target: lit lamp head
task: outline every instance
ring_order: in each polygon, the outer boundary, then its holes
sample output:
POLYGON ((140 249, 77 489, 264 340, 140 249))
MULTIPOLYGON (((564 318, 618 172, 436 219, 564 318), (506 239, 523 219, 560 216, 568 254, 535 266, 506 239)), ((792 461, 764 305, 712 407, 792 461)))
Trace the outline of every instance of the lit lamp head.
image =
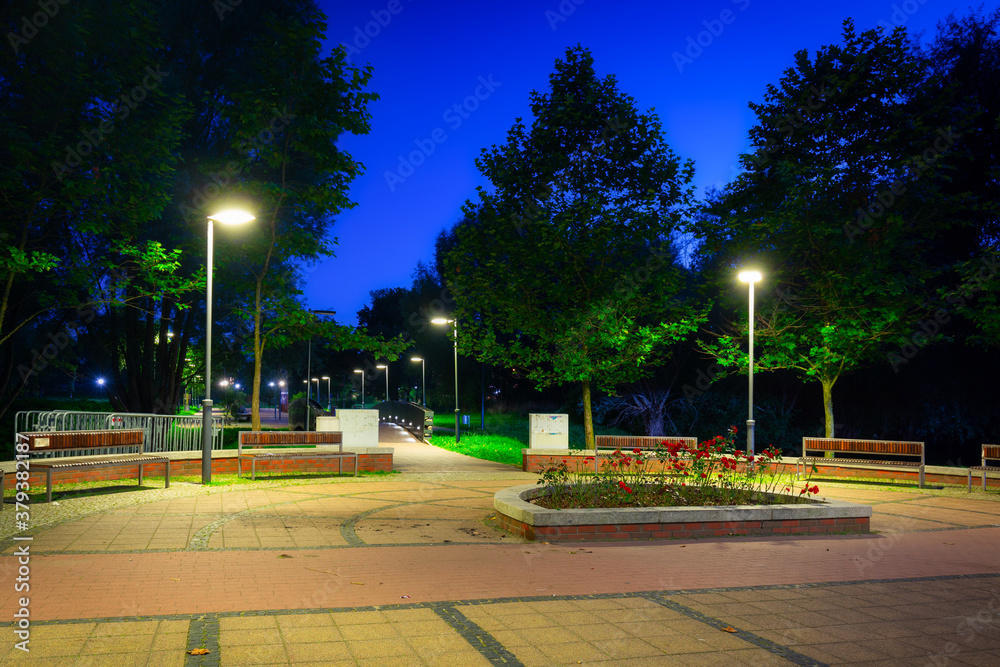
POLYGON ((357 370, 357 369, 352 372, 356 373, 361 374, 363 375, 364 371, 362 370, 357 370))
POLYGON ((419 362, 423 361, 423 358, 419 357, 411 357, 411 362, 419 362))
POLYGON ((387 365, 377 365, 376 368, 381 369, 387 369, 387 365))
POLYGON ((762 280, 762 276, 760 272, 755 270, 746 270, 748 271, 743 271, 738 274, 738 279, 742 282, 749 283, 753 283, 758 282, 762 280))
POLYGON ((431 321, 432 324, 441 325, 451 323, 455 320, 443 318, 433 318, 431 321))
POLYGON ((207 218, 222 224, 233 225, 244 224, 255 219, 256 217, 245 211, 238 209, 227 209, 207 218))

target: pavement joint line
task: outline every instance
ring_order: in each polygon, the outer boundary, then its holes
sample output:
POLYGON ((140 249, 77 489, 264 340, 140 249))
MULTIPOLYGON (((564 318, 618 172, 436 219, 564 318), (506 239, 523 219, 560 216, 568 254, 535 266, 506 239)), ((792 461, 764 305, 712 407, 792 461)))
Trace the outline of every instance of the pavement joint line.
POLYGON ((340 534, 347 543, 347 547, 359 547, 372 546, 365 542, 356 534, 355 527, 358 521, 370 515, 386 510, 404 506, 413 503, 399 502, 395 504, 370 509, 351 516, 340 524, 340 534))
MULTIPOLYGON (((1000 579, 1000 571, 992 573, 944 575, 918 577, 850 580, 830 582, 811 582, 792 584, 778 584, 688 589, 586 594, 521 596, 421 602, 345 607, 329 607, 282 609, 266 609, 205 613, 201 612, 191 613, 66 619, 32 620, 32 625, 70 625, 84 623, 132 622, 159 620, 184 620, 193 621, 211 616, 217 619, 234 617, 299 615, 303 614, 406 610, 413 609, 436 609, 440 607, 451 607, 478 606, 524 602, 628 599, 657 597, 663 598, 714 593, 806 589, 858 585, 889 584, 988 579, 1000 579)), ((0 628, 14 627, 15 621, 0 622, 0 628)))
POLYGON ((190 619, 185 660, 185 667, 218 667, 221 663, 221 652, 219 641, 221 631, 218 614, 208 613, 190 619), (210 651, 209 654, 197 656, 186 653, 195 648, 204 648, 210 651))
POLYGON ((454 604, 439 604, 432 608, 435 613, 493 665, 507 665, 523 667, 523 664, 494 637, 459 611, 454 604))
POLYGON ((788 647, 764 638, 751 632, 737 628, 732 625, 714 617, 707 615, 671 600, 666 599, 655 594, 638 596, 721 631, 727 628, 734 631, 734 636, 795 664, 810 667, 829 667, 827 664, 797 652, 788 647))

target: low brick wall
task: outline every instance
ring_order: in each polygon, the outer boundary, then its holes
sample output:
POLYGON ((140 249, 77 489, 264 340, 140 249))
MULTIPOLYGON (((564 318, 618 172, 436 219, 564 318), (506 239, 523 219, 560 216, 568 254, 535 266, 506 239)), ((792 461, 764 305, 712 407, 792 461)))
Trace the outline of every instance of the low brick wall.
MULTIPOLYGON (((539 474, 565 460, 570 471, 594 472, 596 463, 600 467, 611 455, 602 452, 595 463, 594 450, 570 450, 522 449, 522 470, 539 474)), ((897 469, 890 466, 880 467, 867 467, 857 464, 830 465, 831 459, 817 459, 815 478, 889 479, 907 483, 918 484, 919 475, 916 468, 902 467, 897 469)), ((965 486, 967 482, 967 469, 938 466, 926 466, 925 483, 965 486)), ((795 458, 785 457, 777 465, 780 473, 796 473, 795 458)), ((987 487, 1000 489, 1000 474, 991 471, 987 478, 987 487)), ((659 461, 649 461, 648 468, 654 472, 660 471, 659 461)), ((981 471, 974 471, 973 486, 979 487, 981 471)))
MULTIPOLYGON (((309 473, 321 473, 338 474, 338 463, 336 459, 309 458, 284 460, 258 460, 257 465, 258 480, 266 479, 269 474, 309 473)), ((129 479, 135 480, 138 475, 138 465, 123 465, 110 468, 101 468, 92 470, 52 471, 53 486, 72 483, 129 479)), ((360 472, 373 471, 391 472, 393 468, 393 452, 391 448, 347 448, 358 453, 358 464, 360 472)), ((201 452, 186 452, 168 454, 172 456, 190 455, 183 458, 172 458, 170 465, 171 478, 182 477, 200 477, 202 468, 201 452)), ((212 474, 237 474, 237 458, 233 449, 215 453, 212 460, 212 474)), ((16 481, 12 462, 6 462, 3 467, 7 470, 4 480, 4 491, 13 491, 16 481)), ((29 470, 28 481, 31 488, 44 487, 46 482, 45 472, 34 472, 29 470)), ((162 477, 165 473, 163 464, 145 464, 143 468, 144 476, 162 477)), ((353 475, 352 461, 344 461, 344 475, 353 475)), ((249 463, 244 463, 244 475, 249 477, 249 463)))
POLYGON ((568 541, 635 540, 737 536, 850 533, 869 533, 872 507, 833 499, 768 505, 674 507, 547 509, 529 501, 543 491, 536 485, 523 485, 497 491, 493 497, 499 525, 512 534, 529 540, 568 541))
POLYGON ((694 538, 736 536, 753 536, 838 533, 869 533, 870 517, 830 519, 816 519, 757 521, 627 524, 574 525, 564 526, 533 526, 498 512, 498 518, 501 528, 527 540, 562 541, 638 540, 651 539, 694 538))

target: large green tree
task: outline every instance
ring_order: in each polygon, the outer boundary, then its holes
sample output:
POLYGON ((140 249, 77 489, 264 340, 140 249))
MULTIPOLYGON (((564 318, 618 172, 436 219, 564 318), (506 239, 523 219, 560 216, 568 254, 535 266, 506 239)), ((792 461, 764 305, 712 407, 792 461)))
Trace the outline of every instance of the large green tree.
POLYGON ((154 16, 142 2, 99 2, 53 6, 58 14, 50 17, 29 1, 8 3, 2 17, 6 45, 0 54, 0 265, 4 280, 0 298, 1 414, 30 381, 53 366, 75 375, 79 340, 99 312, 123 308, 147 313, 168 301, 181 299, 195 286, 192 280, 173 280, 178 265, 176 250, 157 241, 149 232, 150 222, 160 217, 169 199, 169 186, 183 124, 191 113, 188 105, 169 96, 170 72, 163 68, 163 40, 154 16), (24 335, 32 328, 40 335, 33 341, 24 335))
POLYGON ((673 262, 669 242, 691 202, 693 165, 678 158, 667 145, 656 114, 639 112, 633 98, 619 91, 614 76, 597 77, 591 53, 577 46, 556 62, 548 93, 531 93, 531 127, 517 119, 503 144, 483 151, 476 164, 492 185, 464 207, 467 219, 454 230, 454 243, 444 252, 444 277, 455 296, 459 347, 480 359, 521 371, 540 386, 579 383, 582 391, 587 446, 593 446, 592 390, 643 377, 668 343, 684 337, 699 324, 695 313, 678 298, 684 285, 684 272, 673 262))
MULTIPOLYGON (((742 156, 743 173, 722 192, 711 198, 695 230, 704 242, 702 259, 729 293, 745 304, 746 287, 735 288, 736 271, 751 264, 764 273, 755 320, 755 367, 762 370, 787 368, 821 385, 826 437, 834 437, 833 387, 843 375, 885 357, 887 346, 938 331, 925 319, 934 311, 928 300, 942 268, 934 247, 968 201, 964 194, 944 191, 956 139, 963 130, 963 118, 948 115, 944 96, 915 96, 915 92, 929 81, 922 63, 909 49, 902 28, 889 34, 879 29, 857 33, 851 21, 845 21, 841 44, 825 46, 813 55, 801 50, 778 84, 768 86, 762 103, 750 105, 758 118, 749 135, 753 153, 742 156)), ((743 348, 746 316, 706 346, 725 365, 746 369, 747 355, 743 348)))

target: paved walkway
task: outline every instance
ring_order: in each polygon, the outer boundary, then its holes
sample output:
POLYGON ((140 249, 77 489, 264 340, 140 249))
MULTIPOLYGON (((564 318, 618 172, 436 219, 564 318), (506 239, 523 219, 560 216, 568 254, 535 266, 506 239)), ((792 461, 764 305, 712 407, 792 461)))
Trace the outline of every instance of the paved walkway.
POLYGON ((737 664, 1000 665, 1000 494, 824 482, 821 495, 873 504, 873 535, 707 539, 565 545, 525 542, 493 528, 492 493, 501 488, 534 481, 535 475, 445 452, 385 431, 404 473, 385 476, 262 480, 218 487, 176 483, 168 490, 156 487, 31 506, 31 541, 13 543, 14 513, 8 504, 0 514, 0 615, 12 620, 20 597, 30 597, 30 654, 16 649, 10 630, 0 647, 1 664, 102 665, 376 665, 737 664), (25 575, 12 552, 26 544, 30 554, 25 575), (200 658, 186 653, 201 646, 210 652, 200 658), (16 592, 19 577, 31 590, 16 592))

